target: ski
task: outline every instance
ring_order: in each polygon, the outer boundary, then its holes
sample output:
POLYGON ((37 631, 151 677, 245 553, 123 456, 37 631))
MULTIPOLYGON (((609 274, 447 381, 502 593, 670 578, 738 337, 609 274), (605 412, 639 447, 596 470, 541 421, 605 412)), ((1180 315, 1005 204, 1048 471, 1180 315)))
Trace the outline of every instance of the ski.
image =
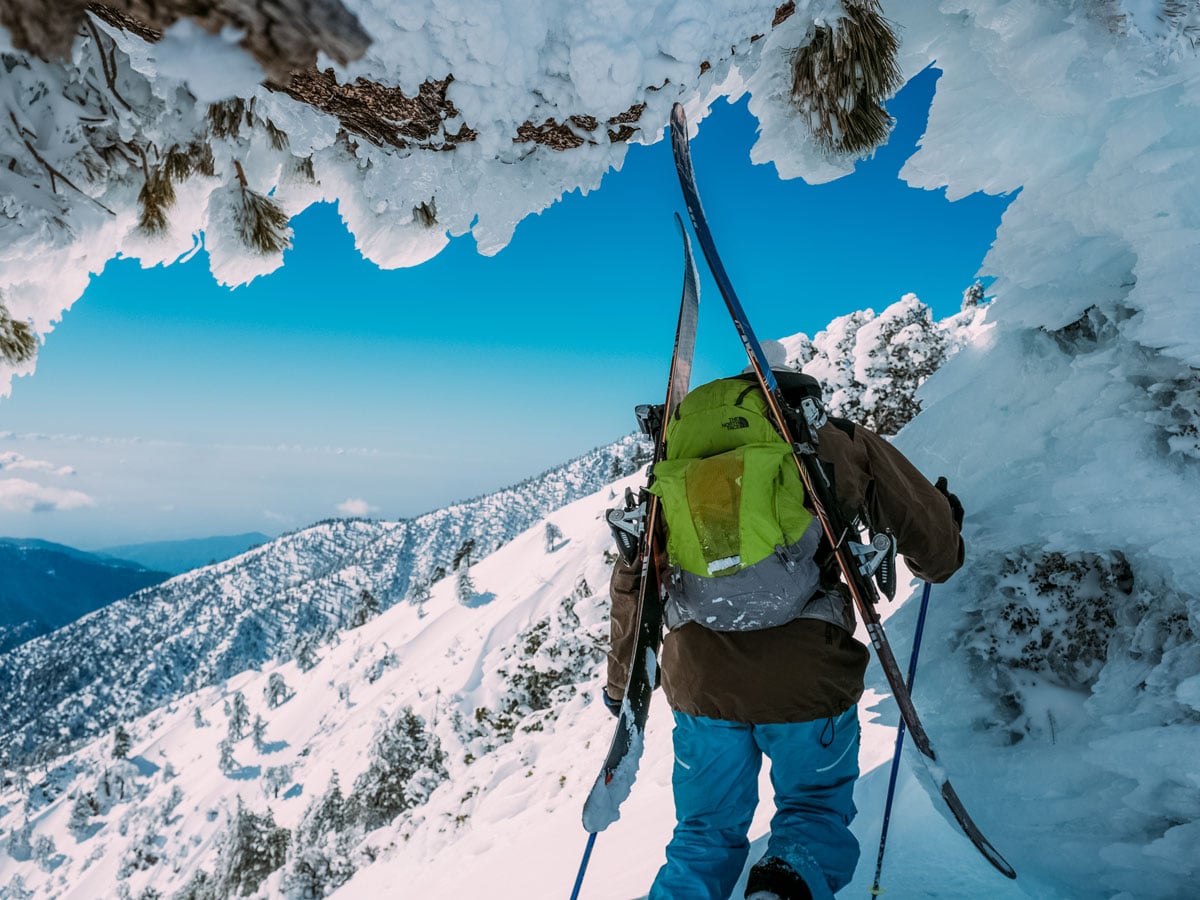
POLYGON ((834 507, 825 475, 810 447, 797 444, 793 437, 777 382, 720 259, 701 204, 690 156, 686 118, 682 105, 675 103, 671 116, 671 141, 677 171, 686 207, 699 244, 742 342, 777 429, 793 448, 795 459, 807 494, 837 560, 843 579, 848 586, 914 744, 948 808, 963 831, 988 862, 1008 878, 1016 878, 1016 872, 980 831, 952 786, 916 710, 876 609, 878 598, 870 578, 864 576, 854 561, 847 537, 849 529, 836 526, 829 513, 834 507))
MULTIPOLYGON (((657 661, 662 635, 663 610, 659 595, 659 559, 663 551, 658 497, 644 493, 645 510, 640 540, 642 571, 637 608, 636 641, 614 735, 600 772, 584 804, 583 825, 592 835, 603 830, 618 819, 620 807, 631 791, 643 750, 643 737, 652 693, 657 680, 657 661)), ((684 259, 683 287, 665 404, 661 417, 653 415, 653 408, 639 408, 639 419, 650 424, 647 430, 654 439, 653 463, 659 462, 664 454, 666 423, 689 389, 698 318, 699 291, 698 276, 689 238, 680 217, 676 213, 675 220, 683 241, 684 259)))

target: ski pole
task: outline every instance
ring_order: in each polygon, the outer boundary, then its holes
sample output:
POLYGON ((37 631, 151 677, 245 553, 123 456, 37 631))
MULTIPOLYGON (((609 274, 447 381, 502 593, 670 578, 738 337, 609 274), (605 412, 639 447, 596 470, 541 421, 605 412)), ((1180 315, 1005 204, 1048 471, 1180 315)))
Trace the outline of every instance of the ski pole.
MULTIPOLYGON (((905 732, 905 721, 901 717, 898 728, 883 818, 880 843, 875 872, 874 882, 870 890, 872 896, 877 897, 883 893, 880 881, 890 820, 901 757, 901 753, 905 732)), ((931 589, 931 584, 927 581, 924 586, 909 664, 907 683, 910 694, 913 685, 931 589)))
POLYGON ((591 853, 595 843, 598 832, 591 832, 581 862, 570 900, 578 900, 579 894, 586 872, 591 853))

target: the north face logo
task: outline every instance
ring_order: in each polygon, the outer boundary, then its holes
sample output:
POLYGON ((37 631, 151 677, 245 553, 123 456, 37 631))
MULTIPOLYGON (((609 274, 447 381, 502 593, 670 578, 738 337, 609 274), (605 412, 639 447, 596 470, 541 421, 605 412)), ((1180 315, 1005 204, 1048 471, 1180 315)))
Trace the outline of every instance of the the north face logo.
POLYGON ((742 429, 750 427, 747 419, 740 416, 734 416, 722 424, 722 427, 728 430, 733 430, 742 429))

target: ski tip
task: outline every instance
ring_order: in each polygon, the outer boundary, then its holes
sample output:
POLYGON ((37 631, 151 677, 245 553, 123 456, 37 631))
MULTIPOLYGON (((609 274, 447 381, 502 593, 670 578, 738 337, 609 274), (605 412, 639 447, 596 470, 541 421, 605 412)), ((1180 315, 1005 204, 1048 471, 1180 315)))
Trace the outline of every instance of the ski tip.
POLYGON ((682 128, 686 134, 687 119, 683 105, 679 102, 675 102, 672 107, 670 118, 672 127, 675 128, 682 128))

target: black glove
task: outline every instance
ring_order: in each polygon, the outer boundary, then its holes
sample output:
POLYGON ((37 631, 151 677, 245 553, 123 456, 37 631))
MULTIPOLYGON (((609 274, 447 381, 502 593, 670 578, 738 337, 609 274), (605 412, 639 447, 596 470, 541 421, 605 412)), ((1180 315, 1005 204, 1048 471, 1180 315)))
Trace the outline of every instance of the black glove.
POLYGON ((937 480, 934 486, 938 491, 944 495, 950 507, 954 521, 961 532, 965 512, 959 499, 955 494, 948 491, 948 482, 946 476, 940 476, 937 480))
POLYGON ((606 690, 602 689, 601 693, 605 707, 612 713, 614 717, 619 716, 622 703, 618 700, 614 700, 608 695, 606 690))

